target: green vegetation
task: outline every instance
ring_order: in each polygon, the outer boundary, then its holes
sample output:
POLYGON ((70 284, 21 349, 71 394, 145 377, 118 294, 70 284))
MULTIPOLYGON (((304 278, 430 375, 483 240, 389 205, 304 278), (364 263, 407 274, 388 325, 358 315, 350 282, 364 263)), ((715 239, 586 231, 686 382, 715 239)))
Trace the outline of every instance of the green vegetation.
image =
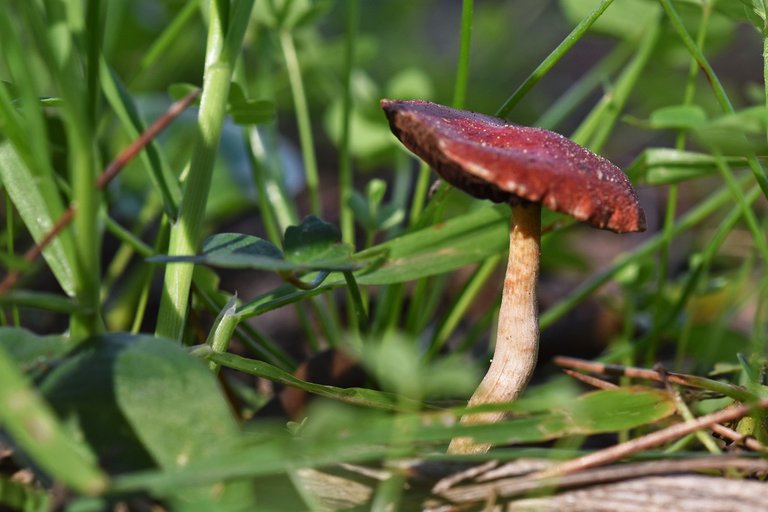
MULTIPOLYGON (((449 460, 444 448, 458 434, 497 445, 517 445, 465 460, 531 456, 561 461, 739 403, 757 406, 733 427, 762 443, 768 436, 764 421, 768 322, 768 85, 768 51, 768 1, 759 0, 604 0, 424 1, 296 0, 10 1, 0 15, 0 178, 4 208, 0 255, 6 276, 0 290, 0 457, 13 458, 1 467, 29 468, 35 477, 25 482, 0 469, 0 508, 43 510, 62 499, 62 510, 105 510, 121 502, 143 507, 156 502, 172 510, 320 509, 303 470, 360 462, 392 469, 403 459, 449 460), (671 373, 668 391, 623 371, 616 383, 595 391, 560 373, 546 357, 522 400, 495 408, 512 412, 508 420, 494 425, 455 425, 487 362, 507 246, 509 211, 442 185, 429 189, 434 174, 405 151, 392 135, 378 103, 382 97, 431 100, 557 131, 622 166, 638 190, 650 224, 647 233, 621 236, 599 232, 544 211, 542 249, 543 300, 540 323, 545 351, 560 352, 572 338, 587 346, 566 346, 569 354, 630 367, 661 365, 671 373), (125 168, 108 184, 98 181, 103 170, 178 99, 200 89, 200 98, 140 151, 117 160, 125 168), (352 381, 315 378, 313 366, 353 365, 360 375, 352 381), (293 417, 266 415, 280 400, 293 417), (44 245, 40 259, 24 252, 44 245)), ((687 457, 725 449, 704 431, 670 439, 647 457, 687 457)), ((405 475, 393 470, 368 496, 368 507, 381 510, 402 502, 405 475)))

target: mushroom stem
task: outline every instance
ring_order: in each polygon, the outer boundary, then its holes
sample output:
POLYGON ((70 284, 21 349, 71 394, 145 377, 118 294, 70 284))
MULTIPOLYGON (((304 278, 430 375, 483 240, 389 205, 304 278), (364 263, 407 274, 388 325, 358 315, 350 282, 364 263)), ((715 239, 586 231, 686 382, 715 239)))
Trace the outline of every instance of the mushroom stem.
MULTIPOLYGON (((495 350, 489 370, 468 403, 470 407, 485 404, 509 402, 516 400, 523 392, 533 372, 537 358, 539 333, 537 315, 538 311, 536 293, 536 286, 539 269, 541 209, 539 203, 519 203, 512 205, 512 218, 510 230, 509 255, 498 322, 495 350)), ((452 454, 483 453, 488 451, 492 445, 485 443, 474 443, 471 437, 461 437, 451 440, 448 452, 452 454)), ((466 414, 461 419, 462 424, 496 423, 500 421, 507 415, 503 411, 466 414)))

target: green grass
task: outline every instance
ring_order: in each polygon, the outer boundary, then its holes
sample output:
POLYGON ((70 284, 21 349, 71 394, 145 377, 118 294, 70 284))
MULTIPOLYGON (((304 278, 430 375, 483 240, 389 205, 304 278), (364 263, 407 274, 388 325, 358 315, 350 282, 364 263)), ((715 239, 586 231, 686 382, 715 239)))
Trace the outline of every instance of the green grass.
MULTIPOLYGON (((677 410, 688 418, 763 396, 768 317, 768 173, 768 86, 755 85, 768 71, 760 56, 766 41, 766 5, 761 0, 492 2, 364 2, 357 0, 236 0, 131 2, 18 2, 0 14, 0 180, 5 204, 0 249, 3 267, 20 278, 0 296, 0 427, 19 467, 32 467, 40 485, 15 482, 0 472, 0 505, 40 510, 56 499, 53 482, 71 490, 65 509, 98 510, 121 500, 159 500, 176 511, 202 505, 213 511, 269 503, 315 506, 296 469, 352 462, 391 465, 402 459, 438 457, 452 437, 467 432, 489 442, 516 445, 488 455, 512 461, 532 445, 556 441, 538 455, 558 460, 593 435, 611 433, 625 440, 662 428, 677 410), (555 130, 621 164, 639 191, 650 222, 647 234, 612 238, 545 212, 542 260, 545 280, 565 283, 539 316, 543 335, 587 329, 566 323, 584 312, 615 327, 591 333, 602 361, 693 373, 700 393, 674 397, 624 377, 621 389, 590 392, 543 366, 522 400, 505 406, 516 415, 500 425, 461 427, 442 420, 460 414, 489 357, 508 235, 506 210, 441 185, 428 194, 434 174, 397 144, 377 103, 384 97, 428 99, 555 130), (191 85, 202 89, 201 101, 146 146, 104 191, 95 187, 99 172, 191 85), (316 382, 312 372, 295 371, 330 348, 348 354, 368 375, 353 387, 316 382), (292 421, 257 419, 270 394, 254 378, 321 397, 292 421), (45 238, 71 204, 74 220, 46 246, 39 261, 24 260, 23 253, 45 238), (731 74, 727 59, 752 54, 753 68, 731 74), (277 479, 286 485, 265 497, 277 479)), ((370 507, 381 509, 405 499, 400 475, 375 488, 370 507)), ((706 433, 664 448, 690 455, 720 450, 706 433)), ((762 441, 767 437, 763 424, 754 421, 749 434, 762 441)))

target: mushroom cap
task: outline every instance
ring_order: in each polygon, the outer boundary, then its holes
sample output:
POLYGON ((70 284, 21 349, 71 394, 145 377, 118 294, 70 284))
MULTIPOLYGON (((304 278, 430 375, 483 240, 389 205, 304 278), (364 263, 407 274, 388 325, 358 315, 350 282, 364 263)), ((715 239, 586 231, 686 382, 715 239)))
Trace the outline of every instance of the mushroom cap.
POLYGON ((478 198, 510 203, 527 202, 540 203, 552 210, 566 214, 596 227, 621 233, 646 230, 645 216, 636 194, 624 173, 612 163, 559 134, 547 130, 512 124, 498 118, 456 109, 425 101, 384 100, 380 102, 388 118, 392 131, 405 146, 428 163, 446 181, 478 198))

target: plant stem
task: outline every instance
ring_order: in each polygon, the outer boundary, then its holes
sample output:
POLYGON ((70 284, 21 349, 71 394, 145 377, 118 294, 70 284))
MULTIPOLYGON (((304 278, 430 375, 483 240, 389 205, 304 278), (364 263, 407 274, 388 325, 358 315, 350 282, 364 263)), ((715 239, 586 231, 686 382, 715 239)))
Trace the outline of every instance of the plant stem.
POLYGON ((613 0, 603 0, 592 12, 577 25, 574 29, 539 65, 513 93, 496 113, 496 116, 506 118, 512 110, 520 101, 533 87, 571 48, 571 47, 583 37, 593 24, 613 2, 613 0))
MULTIPOLYGON (((208 344, 215 353, 222 353, 227 351, 234 332, 240 320, 236 312, 236 296, 233 296, 221 312, 217 320, 216 325, 209 338, 208 344)), ((209 368, 215 373, 219 373, 220 365, 214 361, 209 360, 209 368)))
POLYGON ((438 353, 445 343, 450 335, 464 316, 488 279, 496 268, 501 259, 501 255, 497 254, 487 259, 481 263, 467 282, 459 296, 455 299, 443 322, 439 327, 432 339, 428 350, 425 355, 425 359, 430 359, 438 353))
MULTIPOLYGON (((233 67, 233 60, 226 50, 224 43, 226 38, 224 13, 220 12, 220 3, 215 0, 210 0, 210 22, 202 93, 198 118, 198 129, 186 185, 179 209, 179 216, 171 230, 168 254, 173 256, 194 254, 197 247, 212 177, 213 168, 223 124, 233 67)), ((180 341, 183 335, 193 270, 193 265, 186 263, 173 263, 167 265, 156 330, 156 334, 180 341)))
POLYGON ((474 0, 463 0, 462 7, 460 41, 460 47, 455 80, 454 93, 452 104, 454 108, 464 108, 469 72, 469 62, 471 43, 473 16, 474 4, 474 0))
POLYGON ((354 244, 354 222, 353 213, 349 204, 353 189, 353 179, 350 149, 350 128, 353 105, 352 96, 352 73, 354 66, 355 43, 357 28, 358 9, 357 0, 346 0, 346 25, 343 82, 342 113, 342 125, 339 149, 340 227, 343 242, 354 244))
POLYGON ((301 74, 301 70, 292 34, 285 30, 280 33, 280 42, 286 65, 295 108, 301 148, 311 208, 311 212, 322 218, 322 211, 319 190, 319 179, 308 105, 301 74))
POLYGON ((613 128, 637 82, 641 77, 642 73, 649 61, 661 34, 661 27, 657 20, 646 30, 639 44, 634 56, 627 65, 611 90, 607 92, 574 133, 572 139, 578 143, 587 146, 593 151, 599 153, 612 132, 613 128))

